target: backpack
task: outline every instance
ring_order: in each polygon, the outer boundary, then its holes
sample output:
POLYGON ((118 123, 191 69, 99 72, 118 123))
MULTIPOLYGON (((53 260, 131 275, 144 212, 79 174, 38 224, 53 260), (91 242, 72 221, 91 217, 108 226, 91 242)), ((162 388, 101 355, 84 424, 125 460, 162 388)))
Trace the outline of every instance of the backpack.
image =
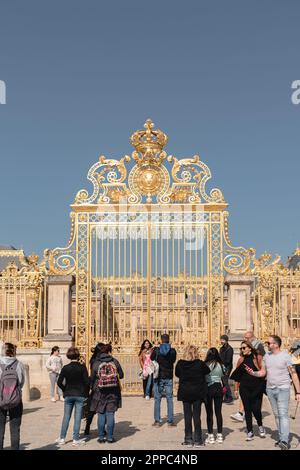
POLYGON ((111 362, 106 362, 100 363, 98 370, 98 388, 102 389, 114 387, 117 387, 119 382, 118 381, 118 373, 117 368, 114 362, 110 361, 111 362))
POLYGON ((153 371, 152 373, 153 375, 153 379, 158 379, 159 375, 159 366, 158 359, 159 349, 157 349, 156 352, 156 359, 151 361, 151 367, 153 371))
POLYGON ((14 408, 21 403, 21 390, 16 369, 17 369, 18 362, 16 359, 12 364, 6 365, 2 363, 0 365, 2 372, 0 380, 0 408, 7 410, 14 408))

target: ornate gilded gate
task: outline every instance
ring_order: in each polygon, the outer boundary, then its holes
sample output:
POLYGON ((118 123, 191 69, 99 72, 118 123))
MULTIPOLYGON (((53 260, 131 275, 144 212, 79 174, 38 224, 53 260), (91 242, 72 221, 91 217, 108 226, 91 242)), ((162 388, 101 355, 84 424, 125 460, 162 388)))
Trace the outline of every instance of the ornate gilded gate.
POLYGON ((130 139, 134 149, 131 157, 126 155, 119 160, 107 159, 102 155, 89 171, 87 178, 94 185, 91 196, 86 190, 79 191, 71 208, 72 230, 69 246, 65 248, 58 248, 47 253, 50 269, 55 274, 75 273, 76 279, 76 344, 87 359, 91 348, 97 341, 112 342, 119 355, 135 358, 138 347, 146 337, 155 343, 163 332, 168 332, 174 345, 179 348, 190 341, 204 348, 217 343, 223 330, 223 298, 224 272, 241 273, 249 268, 250 252, 241 247, 234 248, 228 239, 227 217, 227 205, 219 188, 206 191, 206 183, 211 177, 210 169, 196 156, 179 160, 174 155, 168 155, 163 149, 168 138, 161 130, 154 130, 152 121, 147 119, 144 130, 136 131, 130 139))

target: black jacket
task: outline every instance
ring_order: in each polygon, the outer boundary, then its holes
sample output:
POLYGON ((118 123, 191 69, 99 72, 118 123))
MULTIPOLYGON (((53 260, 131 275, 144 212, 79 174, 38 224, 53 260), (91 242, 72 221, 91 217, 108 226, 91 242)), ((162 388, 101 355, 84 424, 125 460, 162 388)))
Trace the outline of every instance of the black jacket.
POLYGON ((113 387, 105 389, 99 389, 97 385, 98 371, 100 363, 113 361, 117 368, 119 378, 122 379, 124 375, 122 368, 119 362, 114 358, 110 355, 102 353, 96 359, 93 363, 92 367, 91 382, 92 393, 90 410, 98 413, 109 412, 114 412, 121 407, 121 391, 120 387, 113 387))
POLYGON ((183 360, 179 360, 176 366, 175 370, 175 374, 179 379, 179 385, 177 397, 179 401, 189 402, 193 402, 199 400, 205 401, 207 393, 207 385, 206 381, 205 376, 211 372, 209 367, 202 361, 198 359, 191 361, 183 360))
POLYGON ((225 344, 220 348, 219 353, 222 361, 226 369, 227 376, 228 375, 229 375, 233 367, 233 357, 234 351, 232 347, 227 343, 228 344, 225 344))
POLYGON ((61 372, 58 378, 57 384, 59 388, 63 391, 63 396, 66 397, 70 396, 87 397, 89 392, 89 380, 88 373, 87 369, 85 365, 78 362, 73 361, 62 368, 61 372))
POLYGON ((174 364, 176 361, 176 350, 171 347, 169 343, 164 343, 159 347, 155 347, 151 355, 151 360, 157 360, 159 367, 159 374, 158 379, 173 379, 173 374, 174 364))

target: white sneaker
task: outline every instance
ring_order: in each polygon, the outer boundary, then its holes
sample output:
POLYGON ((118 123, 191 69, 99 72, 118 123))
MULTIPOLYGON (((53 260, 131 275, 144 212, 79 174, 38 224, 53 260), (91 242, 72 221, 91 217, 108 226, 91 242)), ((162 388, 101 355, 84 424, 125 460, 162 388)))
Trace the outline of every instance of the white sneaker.
POLYGON ((60 400, 60 401, 64 402, 65 401, 63 397, 61 395, 60 400))
POLYGON ((217 433, 216 438, 216 442, 221 444, 222 442, 223 444, 224 438, 223 440, 223 435, 221 433, 217 433))
POLYGON ((146 400, 150 400, 150 396, 146 396, 145 398, 146 400))
POLYGON ((215 443, 215 439, 213 434, 208 434, 206 439, 205 442, 207 444, 213 444, 215 443))
POLYGON ((248 432, 247 434, 246 441, 250 441, 254 439, 254 435, 253 432, 248 432))
POLYGON ((263 426, 259 426, 259 435, 261 438, 265 438, 266 437, 266 433, 264 428, 263 426))
POLYGON ((230 416, 231 419, 235 421, 242 422, 244 421, 244 414, 239 413, 241 412, 236 412, 238 413, 235 413, 231 415, 230 416))
POLYGON ((60 438, 56 439, 55 442, 59 445, 64 445, 66 443, 65 440, 66 439, 60 438))
POLYGON ((74 446, 82 445, 86 444, 86 443, 85 439, 74 440, 74 438, 72 444, 74 446))
POLYGON ((56 402, 56 399, 55 398, 51 398, 51 402, 56 402))

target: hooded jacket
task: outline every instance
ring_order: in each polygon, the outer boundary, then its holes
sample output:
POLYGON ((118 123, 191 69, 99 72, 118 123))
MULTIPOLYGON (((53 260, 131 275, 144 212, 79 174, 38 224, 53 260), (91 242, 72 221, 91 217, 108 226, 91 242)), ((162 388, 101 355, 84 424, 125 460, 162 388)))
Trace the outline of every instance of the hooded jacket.
POLYGON ((207 384, 205 376, 210 374, 211 370, 204 362, 199 359, 196 359, 192 361, 184 360, 179 360, 176 366, 175 370, 175 374, 179 379, 179 385, 177 397, 179 401, 189 402, 193 402, 199 400, 205 401, 207 393, 207 384))
MULTIPOLYGON (((0 363, 4 365, 5 366, 11 365, 13 362, 17 361, 16 374, 17 372, 19 383, 21 390, 24 385, 25 379, 25 369, 23 364, 14 357, 2 356, 0 358, 0 363)), ((0 368, 0 377, 1 379, 2 372, 2 368, 0 368)))
POLYGON ((155 347, 151 355, 151 360, 157 360, 159 367, 159 374, 158 379, 173 379, 173 374, 174 364, 176 361, 176 350, 171 347, 170 343, 162 343, 159 347, 155 347))
POLYGON ((121 406, 121 390, 119 386, 105 389, 99 389, 97 386, 97 381, 98 371, 100 363, 113 361, 117 368, 118 375, 121 380, 124 377, 124 373, 120 364, 115 358, 110 355, 105 353, 101 353, 95 360, 92 365, 91 382, 92 393, 90 410, 98 413, 111 412, 116 412, 121 406))

